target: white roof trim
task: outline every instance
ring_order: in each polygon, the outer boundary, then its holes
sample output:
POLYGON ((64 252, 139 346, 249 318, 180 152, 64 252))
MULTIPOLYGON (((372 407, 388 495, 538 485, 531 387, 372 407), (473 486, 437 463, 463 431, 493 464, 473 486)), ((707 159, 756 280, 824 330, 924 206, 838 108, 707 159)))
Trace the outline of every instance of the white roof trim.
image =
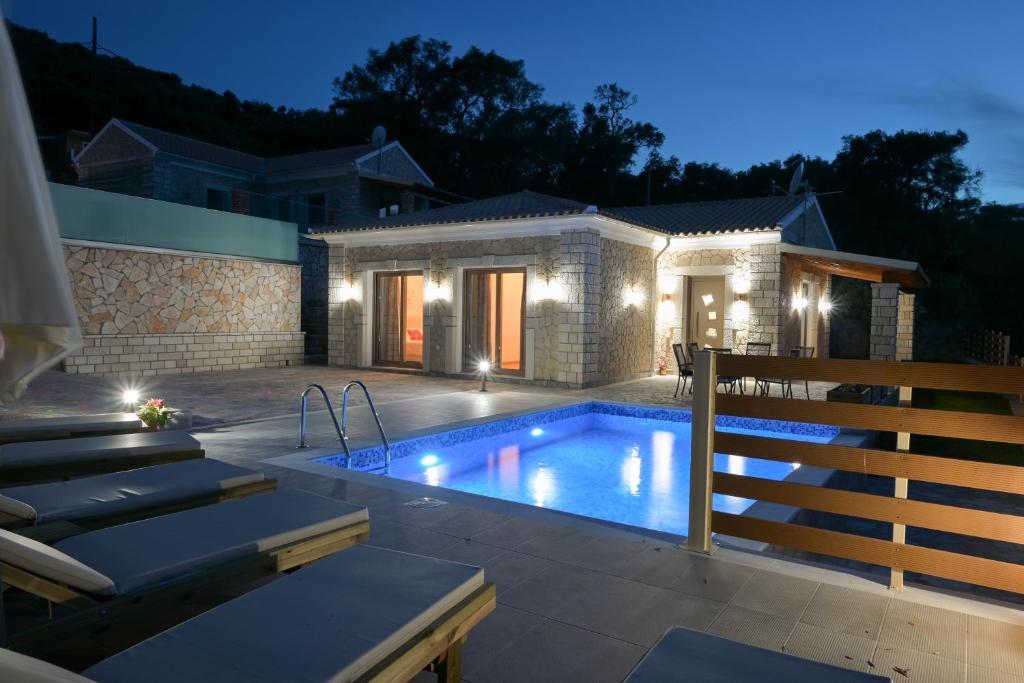
POLYGON ((362 162, 372 160, 375 156, 391 149, 396 148, 401 152, 414 167, 427 181, 430 186, 434 186, 434 182, 430 177, 415 160, 404 148, 397 139, 385 145, 378 150, 374 150, 355 159, 355 165, 358 167, 362 162))
POLYGON ((727 233, 716 233, 696 235, 688 235, 672 236, 670 250, 675 251, 694 251, 710 249, 745 249, 754 245, 773 244, 782 243, 782 228, 763 230, 739 231, 727 233))
MULTIPOLYGON (((816 194, 808 194, 806 201, 806 210, 809 211, 813 208, 817 213, 823 227, 832 249, 836 249, 837 247, 817 198, 816 194)), ((804 204, 801 204, 780 219, 779 224, 784 227, 787 226, 804 213, 804 204)))
POLYGON ((785 243, 779 246, 781 252, 827 259, 865 264, 885 269, 910 271, 915 272, 920 271, 920 265, 916 262, 893 259, 882 257, 803 246, 785 243))
MULTIPOLYGON (((111 127, 116 127, 127 134, 138 142, 142 144, 154 154, 159 150, 156 146, 133 131, 116 118, 112 118, 101 129, 86 145, 84 149, 78 155, 75 160, 75 166, 80 165, 83 159, 93 147, 94 143, 98 141, 111 127)), ((88 159, 84 163, 89 164, 88 159)))

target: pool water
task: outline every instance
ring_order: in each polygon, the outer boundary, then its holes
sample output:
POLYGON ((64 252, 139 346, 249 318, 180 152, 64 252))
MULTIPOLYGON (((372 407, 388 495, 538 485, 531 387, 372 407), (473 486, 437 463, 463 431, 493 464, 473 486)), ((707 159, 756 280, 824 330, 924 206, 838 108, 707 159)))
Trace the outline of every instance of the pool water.
MULTIPOLYGON (((638 527, 685 535, 688 525, 691 423, 688 411, 592 403, 457 430, 394 444, 390 477, 562 511, 638 527)), ((717 426, 720 430, 805 441, 828 442, 838 429, 781 422, 719 417, 717 426)), ((799 465, 736 456, 715 454, 715 470, 778 480, 788 477, 799 465)), ((753 501, 715 494, 713 509, 741 514, 753 501)), ((354 453, 356 466, 371 467, 370 450, 354 453)), ((336 455, 319 461, 342 466, 336 455)))

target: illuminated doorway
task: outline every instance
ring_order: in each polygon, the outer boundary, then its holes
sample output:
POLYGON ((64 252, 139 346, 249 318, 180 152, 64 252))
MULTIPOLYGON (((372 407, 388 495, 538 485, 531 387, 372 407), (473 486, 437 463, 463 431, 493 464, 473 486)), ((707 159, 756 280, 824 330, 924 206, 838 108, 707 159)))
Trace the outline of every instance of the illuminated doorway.
POLYGON ((525 270, 470 270, 465 273, 464 299, 463 360, 464 370, 476 371, 480 360, 488 360, 494 372, 522 374, 524 370, 524 335, 526 274, 525 270))
POLYGON ((418 273, 376 273, 375 278, 374 334, 374 364, 381 365, 423 368, 423 274, 418 273))

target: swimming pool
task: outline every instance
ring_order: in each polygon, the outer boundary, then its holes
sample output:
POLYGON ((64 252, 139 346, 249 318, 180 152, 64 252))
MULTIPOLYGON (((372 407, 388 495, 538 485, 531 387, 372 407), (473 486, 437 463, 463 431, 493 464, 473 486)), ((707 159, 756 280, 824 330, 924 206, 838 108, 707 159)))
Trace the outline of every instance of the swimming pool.
MULTIPOLYGON (((687 533, 691 428, 689 411, 593 402, 476 425, 393 444, 390 477, 563 511, 613 522, 683 535, 687 533)), ((826 443, 839 432, 833 427, 719 416, 717 426, 722 430, 826 443)), ((799 465, 727 455, 715 454, 715 470, 780 480, 792 473, 799 465)), ((353 452, 353 466, 361 470, 379 464, 383 455, 380 447, 353 452)), ((742 513, 753 501, 715 494, 713 503, 715 510, 742 513)), ((344 456, 336 455, 317 459, 320 463, 344 466, 344 456)))

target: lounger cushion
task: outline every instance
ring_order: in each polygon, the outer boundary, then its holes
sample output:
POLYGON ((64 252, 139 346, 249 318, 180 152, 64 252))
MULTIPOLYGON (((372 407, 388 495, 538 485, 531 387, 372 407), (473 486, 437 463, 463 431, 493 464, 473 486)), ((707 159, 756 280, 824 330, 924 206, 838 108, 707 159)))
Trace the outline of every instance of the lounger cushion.
POLYGON ((111 595, 115 589, 113 580, 78 560, 54 548, 12 532, 0 529, 0 561, 54 581, 63 583, 75 589, 99 595, 111 595))
POLYGON ((178 430, 161 431, 15 443, 0 446, 0 475, 7 468, 90 461, 100 459, 126 459, 170 453, 197 452, 202 451, 200 442, 186 432, 178 430))
POLYGON ((483 585, 483 569, 361 544, 320 561, 222 605, 108 659, 82 673, 101 683, 138 681, 143 672, 148 683, 179 681, 215 681, 219 683, 287 681, 319 682, 355 680, 483 585))
POLYGON ((58 542, 54 547, 113 579, 118 595, 140 590, 166 579, 204 570, 232 560, 276 549, 298 541, 368 520, 367 508, 295 489, 288 489, 226 502, 81 534, 58 542))
POLYGON ((59 520, 78 519, 89 516, 108 516, 171 503, 205 495, 214 495, 226 489, 264 480, 263 473, 211 459, 195 459, 180 462, 72 480, 0 489, 0 511, 40 524, 59 520))
POLYGON ((65 416, 19 420, 0 420, 0 443, 36 439, 58 438, 72 434, 83 434, 92 432, 131 431, 141 429, 144 424, 134 413, 108 413, 104 414, 65 416))
POLYGON ((721 637, 675 626, 666 632, 626 679, 627 683, 666 683, 682 679, 694 683, 762 683, 770 681, 785 681, 793 683, 879 683, 892 680, 887 677, 864 673, 728 640, 721 637))
POLYGON ((67 670, 43 661, 6 649, 0 648, 0 681, 7 683, 92 683, 90 680, 67 670))

